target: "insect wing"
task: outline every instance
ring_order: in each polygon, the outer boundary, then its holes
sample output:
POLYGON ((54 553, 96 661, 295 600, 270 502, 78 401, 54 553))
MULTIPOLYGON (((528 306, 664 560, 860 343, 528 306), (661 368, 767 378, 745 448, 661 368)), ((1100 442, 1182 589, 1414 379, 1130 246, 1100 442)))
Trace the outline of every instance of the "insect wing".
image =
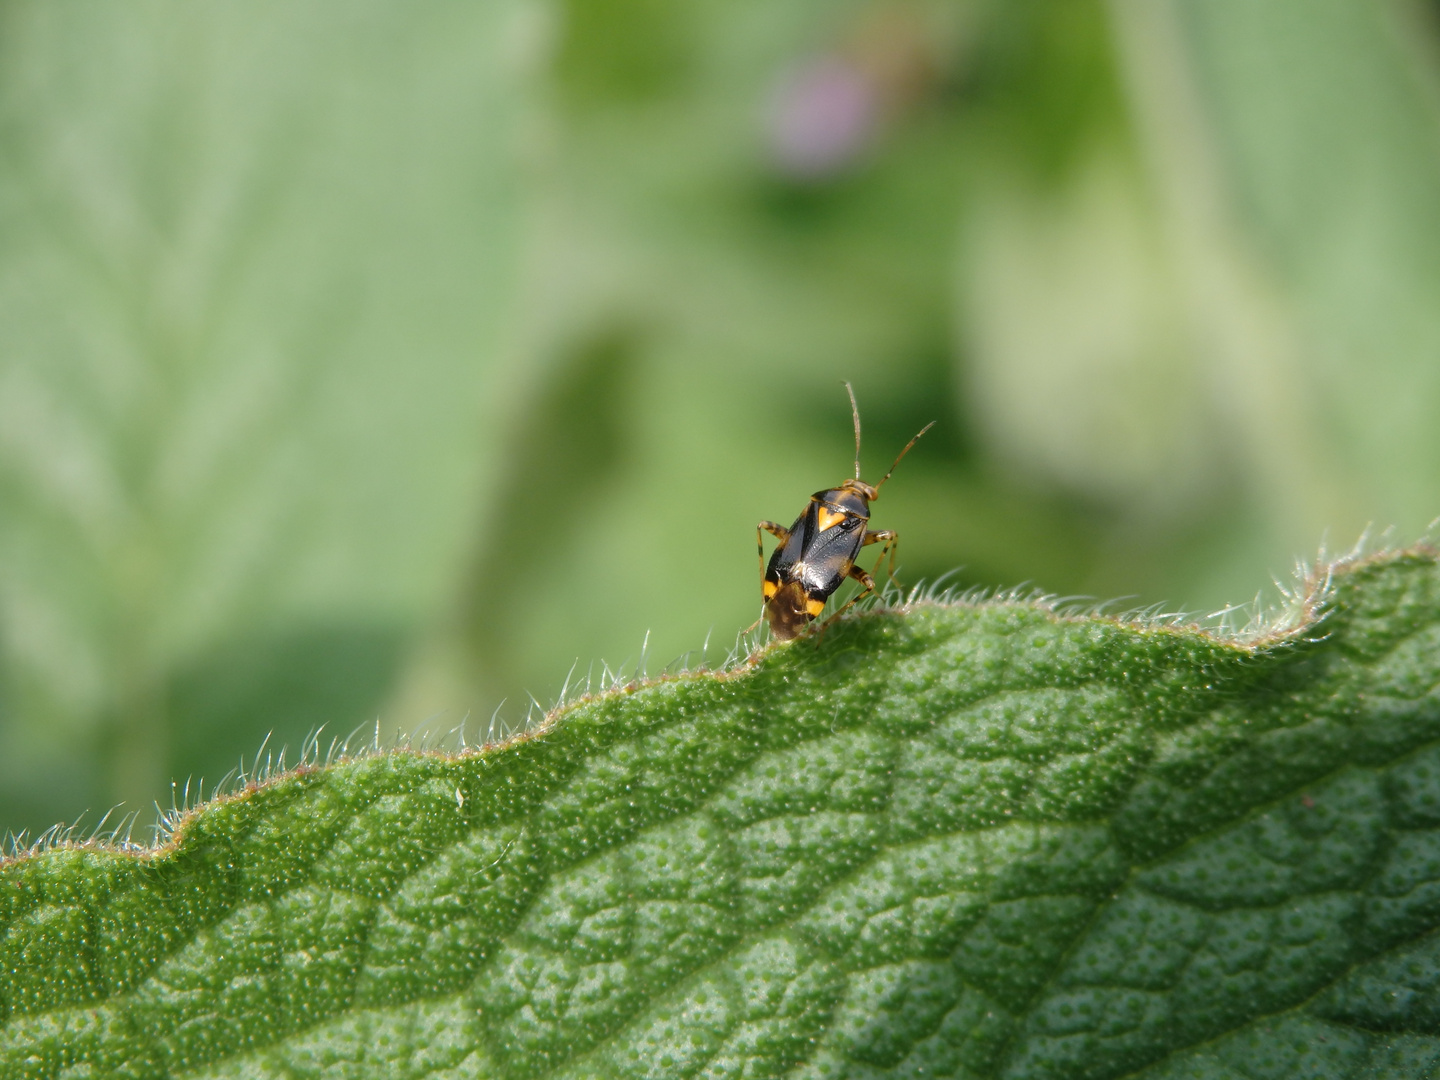
POLYGON ((843 520, 823 530, 818 529, 815 514, 818 504, 812 504, 807 515, 813 530, 803 556, 805 566, 804 581, 811 596, 827 598, 843 583, 863 543, 865 520, 847 515, 843 520))
POLYGON ((790 527, 788 540, 774 549, 767 565, 765 578, 778 584, 792 579, 789 570, 802 559, 809 536, 814 527, 813 507, 808 506, 790 527))

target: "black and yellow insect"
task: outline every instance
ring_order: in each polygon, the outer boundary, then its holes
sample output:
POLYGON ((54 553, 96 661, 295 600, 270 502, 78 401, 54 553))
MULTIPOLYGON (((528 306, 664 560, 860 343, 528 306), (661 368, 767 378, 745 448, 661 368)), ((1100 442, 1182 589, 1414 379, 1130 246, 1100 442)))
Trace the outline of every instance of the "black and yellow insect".
POLYGON ((852 407, 856 447, 854 479, 846 479, 837 487, 815 493, 789 530, 769 520, 758 523, 756 536, 762 568, 764 612, 775 638, 791 640, 822 612, 828 599, 848 577, 864 587, 845 607, 875 590, 874 579, 854 562, 862 547, 881 541, 885 543, 875 567, 890 553, 892 576, 898 535, 892 530, 868 530, 869 504, 878 498, 878 491, 916 441, 935 423, 928 424, 909 441, 880 482, 872 487, 860 480, 860 421, 853 391, 846 381, 852 407), (780 542, 765 565, 761 529, 770 532, 780 542))

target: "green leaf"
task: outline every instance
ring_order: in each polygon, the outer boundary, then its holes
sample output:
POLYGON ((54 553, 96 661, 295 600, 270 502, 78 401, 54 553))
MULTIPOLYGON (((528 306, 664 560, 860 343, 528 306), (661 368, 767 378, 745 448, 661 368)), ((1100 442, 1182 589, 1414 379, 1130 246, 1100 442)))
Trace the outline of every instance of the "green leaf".
MULTIPOLYGON (((513 343, 526 219, 521 149, 541 57, 543 9, 529 0, 469 6, 356 3, 191 5, 154 0, 112 9, 10 4, 0 16, 0 608, 6 717, 0 761, 6 827, 64 791, 67 813, 121 799, 142 808, 160 795, 172 760, 171 710, 221 746, 227 734, 184 683, 254 681, 233 670, 277 651, 357 671, 349 685, 371 686, 448 594, 494 469, 500 425, 526 365, 500 362, 513 343)), ((356 705, 342 693, 318 701, 299 727, 362 721, 384 691, 385 678, 356 705)))
POLYGON ((1323 0, 1253 4, 1238 0, 1072 0, 1068 3, 1002 5, 999 10, 1041 12, 1051 47, 1005 57, 1018 92, 992 98, 999 108, 986 143, 972 149, 975 180, 964 207, 965 241, 958 250, 961 352, 955 362, 986 449, 1031 478, 1125 510, 1110 519, 1099 557, 1079 591, 1139 593, 1201 607, 1245 595, 1259 567, 1282 565, 1324 533, 1346 544, 1371 522, 1415 535, 1433 519, 1440 471, 1440 370, 1433 361, 1440 346, 1440 102, 1429 5, 1323 0))
POLYGON ((1339 565, 1324 615, 1246 643, 1189 628, 1058 613, 1034 603, 924 604, 850 618, 726 673, 679 676, 584 699, 535 735, 460 756, 392 752, 288 774, 199 808, 159 852, 135 854, 82 845, 25 855, 0 868, 0 1076, 411 1077, 947 1076, 1041 1078, 1426 1075, 1440 1058, 1440 562, 1421 548, 1339 565))
MULTIPOLYGON (((1430 13, 1404 4, 1280 3, 1260 7, 1228 0, 1206 4, 1183 1, 1169 5, 1184 40, 1197 91, 1242 218, 1291 300, 1303 359, 1290 370, 1305 380, 1310 413, 1324 424, 1325 469, 1343 468, 1352 517, 1419 529, 1432 518, 1440 441, 1431 418, 1440 404, 1440 381, 1432 359, 1440 345, 1440 313, 1431 301, 1440 282, 1440 117, 1430 13)), ((1297 395, 1292 382, 1282 392, 1297 395)))

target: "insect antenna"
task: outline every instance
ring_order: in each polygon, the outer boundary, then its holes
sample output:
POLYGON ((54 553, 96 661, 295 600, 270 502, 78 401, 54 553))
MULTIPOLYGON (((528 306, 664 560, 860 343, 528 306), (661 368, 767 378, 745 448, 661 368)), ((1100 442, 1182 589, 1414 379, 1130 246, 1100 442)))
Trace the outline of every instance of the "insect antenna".
POLYGON ((931 421, 914 436, 900 452, 883 478, 874 487, 877 492, 890 477, 901 460, 922 436, 935 425, 936 421, 931 421))
POLYGON ((861 427, 856 400, 850 383, 845 380, 844 385, 851 400, 855 439, 855 479, 859 480, 861 475, 860 470, 861 427))

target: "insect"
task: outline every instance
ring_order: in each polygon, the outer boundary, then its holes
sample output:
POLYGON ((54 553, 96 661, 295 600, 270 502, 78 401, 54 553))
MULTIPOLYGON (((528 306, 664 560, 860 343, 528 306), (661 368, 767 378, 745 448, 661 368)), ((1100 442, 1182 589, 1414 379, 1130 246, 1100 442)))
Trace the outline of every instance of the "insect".
POLYGON ((868 530, 869 507, 902 458, 934 423, 927 424, 904 447, 880 482, 872 487, 860 479, 860 420, 853 390, 848 382, 844 384, 851 400, 856 446, 854 479, 846 479, 834 488, 815 493, 789 530, 771 521, 758 522, 756 535, 762 569, 763 610, 774 636, 782 640, 793 639, 822 612, 828 599, 848 577, 864 586, 840 611, 873 592, 876 582, 854 562, 862 547, 879 542, 885 543, 875 567, 889 554, 892 578, 898 537, 894 530, 868 530), (780 542, 765 565, 761 529, 769 532, 780 542))

